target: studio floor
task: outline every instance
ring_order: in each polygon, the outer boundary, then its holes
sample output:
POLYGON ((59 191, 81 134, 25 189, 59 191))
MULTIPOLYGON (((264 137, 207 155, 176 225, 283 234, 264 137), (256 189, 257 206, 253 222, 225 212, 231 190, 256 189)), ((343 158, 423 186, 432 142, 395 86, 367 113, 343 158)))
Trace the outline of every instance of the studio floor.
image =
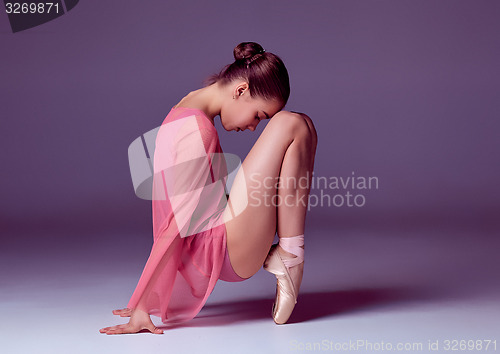
MULTIPOLYGON (((0 310, 2 314, 0 352, 5 353, 213 353, 387 352, 392 351, 428 353, 444 352, 481 339, 484 347, 489 342, 489 351, 500 350, 500 295, 498 251, 500 244, 497 230, 472 224, 458 227, 442 223, 418 227, 346 227, 327 232, 325 227, 308 227, 306 237, 306 260, 304 277, 298 303, 287 325, 276 325, 271 318, 271 308, 275 291, 275 277, 262 269, 250 279, 241 283, 219 282, 206 305, 196 318, 184 326, 164 331, 163 336, 144 333, 129 335, 107 335, 99 333, 100 328, 127 322, 126 318, 114 316, 111 310, 125 307, 134 289, 150 250, 148 246, 149 236, 122 233, 82 234, 77 239, 59 234, 31 233, 5 243, 0 256, 1 291, 0 296, 0 310)), ((160 318, 152 316, 153 322, 161 327, 160 318)))

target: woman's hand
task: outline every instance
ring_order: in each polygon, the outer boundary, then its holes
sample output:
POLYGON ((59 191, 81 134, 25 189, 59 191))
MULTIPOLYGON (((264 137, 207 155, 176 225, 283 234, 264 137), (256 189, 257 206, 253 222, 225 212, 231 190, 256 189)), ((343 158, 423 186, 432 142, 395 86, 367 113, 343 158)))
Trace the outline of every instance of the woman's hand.
POLYGON ((121 317, 130 317, 132 312, 132 310, 128 308, 123 309, 113 310, 113 314, 118 315, 121 317))
POLYGON ((118 314, 123 317, 126 317, 126 313, 130 315, 129 323, 104 328, 100 329, 100 333, 113 334, 128 334, 137 333, 146 330, 154 334, 163 334, 164 332, 153 324, 148 313, 137 309, 131 310, 127 308, 120 310, 114 310, 113 313, 118 314))

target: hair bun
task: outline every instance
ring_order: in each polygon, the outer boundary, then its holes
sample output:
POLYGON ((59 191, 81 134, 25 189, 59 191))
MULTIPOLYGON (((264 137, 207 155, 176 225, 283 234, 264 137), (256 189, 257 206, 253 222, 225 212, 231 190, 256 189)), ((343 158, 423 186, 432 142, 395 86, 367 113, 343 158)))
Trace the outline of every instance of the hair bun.
POLYGON ((265 51, 261 45, 255 42, 242 42, 235 47, 233 53, 235 60, 239 60, 248 59, 252 58, 254 55, 259 54, 265 52, 265 51))

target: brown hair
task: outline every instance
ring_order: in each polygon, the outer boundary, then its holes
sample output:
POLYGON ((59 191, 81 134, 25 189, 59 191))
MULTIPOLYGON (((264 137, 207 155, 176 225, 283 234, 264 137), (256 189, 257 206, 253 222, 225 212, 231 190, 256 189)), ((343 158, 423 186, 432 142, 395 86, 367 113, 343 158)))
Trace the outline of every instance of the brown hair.
POLYGON ((250 97, 260 97, 264 99, 274 99, 286 106, 290 93, 289 77, 287 70, 281 59, 276 55, 266 51, 258 43, 252 42, 242 42, 234 48, 233 53, 235 60, 234 62, 225 66, 218 74, 214 74, 208 77, 205 81, 205 87, 218 82, 225 85, 234 80, 242 79, 249 83, 250 97))

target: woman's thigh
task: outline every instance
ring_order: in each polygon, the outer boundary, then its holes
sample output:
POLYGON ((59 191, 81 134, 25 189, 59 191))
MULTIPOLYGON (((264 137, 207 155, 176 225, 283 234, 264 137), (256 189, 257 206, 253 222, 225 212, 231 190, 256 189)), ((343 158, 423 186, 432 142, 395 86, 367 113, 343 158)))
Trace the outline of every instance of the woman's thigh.
POLYGON ((300 114, 282 111, 272 117, 245 159, 236 175, 231 189, 227 206, 223 216, 226 225, 227 235, 227 245, 232 265, 237 273, 244 278, 250 277, 260 269, 267 255, 274 238, 276 230, 277 214, 276 204, 273 200, 276 193, 276 188, 283 160, 289 146, 295 139, 304 139, 304 141, 312 141, 311 137, 312 133, 306 118, 300 114))

